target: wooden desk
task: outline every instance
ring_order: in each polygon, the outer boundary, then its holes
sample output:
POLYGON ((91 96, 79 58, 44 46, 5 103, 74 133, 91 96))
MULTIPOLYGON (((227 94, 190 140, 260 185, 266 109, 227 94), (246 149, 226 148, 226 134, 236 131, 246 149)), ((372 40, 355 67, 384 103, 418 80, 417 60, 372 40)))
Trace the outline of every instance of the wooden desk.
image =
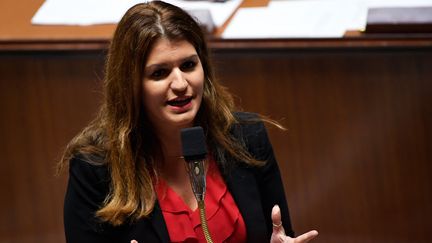
MULTIPOLYGON (((48 26, 32 25, 30 21, 33 16, 44 1, 42 0, 27 1, 23 0, 1 0, 0 5, 1 12, 0 19, 0 51, 54 51, 56 50, 63 51, 67 50, 72 51, 97 51, 104 50, 108 47, 109 41, 115 29, 115 25, 97 25, 84 27, 76 26, 48 26)), ((358 32, 348 32, 344 38, 340 39, 288 39, 266 40, 224 40, 219 37, 228 23, 227 22, 224 26, 216 31, 216 36, 209 36, 209 46, 213 49, 257 49, 292 48, 296 49, 301 48, 357 48, 370 47, 375 48, 428 47, 432 47, 432 34, 408 35, 364 35, 358 32)), ((266 6, 270 0, 245 0, 240 7, 249 7, 266 6)))
MULTIPOLYGON (((346 37, 339 39, 233 40, 209 39, 218 78, 237 96, 237 103, 247 110, 261 113, 280 120, 289 129, 285 133, 269 128, 276 155, 279 161, 291 210, 294 227, 298 234, 314 227, 320 231, 319 242, 346 242, 350 243, 379 242, 432 242, 430 231, 432 214, 432 81, 432 37, 427 35, 409 36, 366 36, 348 32, 346 37)), ((40 242, 53 243, 64 242, 62 215, 62 206, 67 176, 53 177, 55 162, 64 146, 93 116, 100 102, 104 60, 109 39, 114 29, 113 25, 85 27, 31 26, 29 20, 43 0, 27 1, 3 0, 0 4, 0 107, 2 114, 0 121, 0 172, 0 242, 25 243, 40 242)))

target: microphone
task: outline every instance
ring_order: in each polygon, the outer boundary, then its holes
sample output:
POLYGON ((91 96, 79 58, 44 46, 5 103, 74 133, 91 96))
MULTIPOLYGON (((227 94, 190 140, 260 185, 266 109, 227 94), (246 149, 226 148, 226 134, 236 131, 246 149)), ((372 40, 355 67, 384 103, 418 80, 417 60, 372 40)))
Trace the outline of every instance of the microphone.
POLYGON ((204 164, 206 159, 207 151, 204 133, 202 127, 197 126, 197 127, 186 128, 181 130, 181 139, 183 155, 185 161, 187 165, 187 169, 191 184, 193 192, 197 201, 200 214, 200 219, 202 228, 205 238, 208 243, 213 243, 208 227, 205 212, 205 206, 204 201, 206 186, 206 180, 205 169, 204 164))
POLYGON ((205 192, 206 188, 206 184, 205 169, 204 165, 207 152, 204 133, 201 127, 197 126, 197 127, 186 128, 181 130, 181 136, 183 156, 185 161, 187 162, 187 170, 190 178, 192 189, 196 198, 198 202, 204 201, 205 192))

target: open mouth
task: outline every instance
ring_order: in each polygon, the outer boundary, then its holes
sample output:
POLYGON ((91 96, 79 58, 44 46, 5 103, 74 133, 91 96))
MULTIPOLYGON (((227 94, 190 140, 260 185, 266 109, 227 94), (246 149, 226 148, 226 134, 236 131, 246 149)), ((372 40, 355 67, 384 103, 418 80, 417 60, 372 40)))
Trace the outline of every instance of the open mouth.
POLYGON ((178 97, 180 98, 176 98, 172 100, 167 101, 167 104, 171 106, 181 107, 186 105, 187 104, 191 102, 192 98, 193 97, 178 97))

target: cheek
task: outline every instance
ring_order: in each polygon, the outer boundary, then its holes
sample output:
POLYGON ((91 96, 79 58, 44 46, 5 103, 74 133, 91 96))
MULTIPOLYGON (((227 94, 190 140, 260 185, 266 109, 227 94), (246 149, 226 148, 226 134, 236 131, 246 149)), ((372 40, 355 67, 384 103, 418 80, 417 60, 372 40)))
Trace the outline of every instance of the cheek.
POLYGON ((156 103, 162 98, 160 88, 158 88, 158 86, 150 82, 148 83, 144 83, 143 86, 143 98, 144 106, 147 108, 151 108, 152 104, 156 103))
POLYGON ((198 94, 202 96, 202 95, 204 91, 205 79, 203 70, 201 68, 201 71, 197 73, 194 84, 194 88, 197 93, 198 94))
POLYGON ((195 95, 200 98, 200 103, 202 100, 202 99, 204 92, 204 82, 201 81, 199 82, 194 83, 193 87, 195 95))

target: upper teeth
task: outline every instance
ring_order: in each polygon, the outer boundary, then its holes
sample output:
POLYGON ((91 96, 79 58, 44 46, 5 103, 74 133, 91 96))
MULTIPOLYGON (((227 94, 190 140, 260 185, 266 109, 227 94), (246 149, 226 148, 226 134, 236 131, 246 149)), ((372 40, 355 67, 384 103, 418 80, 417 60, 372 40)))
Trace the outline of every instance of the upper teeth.
POLYGON ((179 98, 177 99, 171 100, 175 102, 184 101, 188 99, 189 98, 179 98))

